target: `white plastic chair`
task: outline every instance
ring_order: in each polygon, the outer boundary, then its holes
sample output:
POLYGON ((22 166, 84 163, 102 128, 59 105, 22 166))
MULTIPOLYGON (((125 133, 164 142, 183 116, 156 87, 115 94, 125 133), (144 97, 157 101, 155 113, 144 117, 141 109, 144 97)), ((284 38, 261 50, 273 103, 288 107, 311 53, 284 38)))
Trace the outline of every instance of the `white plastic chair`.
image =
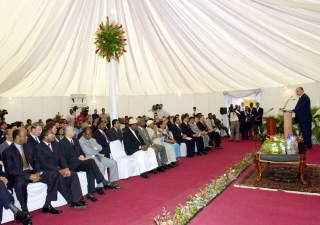
POLYGON ((119 179, 125 179, 134 176, 140 175, 139 165, 138 162, 138 157, 133 155, 129 156, 125 153, 122 143, 118 140, 109 143, 112 156, 113 159, 117 162, 119 174, 119 179))

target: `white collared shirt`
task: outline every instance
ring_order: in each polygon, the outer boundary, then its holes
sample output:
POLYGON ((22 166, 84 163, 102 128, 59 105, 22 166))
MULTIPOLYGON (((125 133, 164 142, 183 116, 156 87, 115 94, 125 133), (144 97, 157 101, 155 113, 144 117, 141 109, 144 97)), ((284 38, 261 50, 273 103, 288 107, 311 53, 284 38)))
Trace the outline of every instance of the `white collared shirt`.
MULTIPOLYGON (((22 158, 22 145, 20 145, 14 142, 14 144, 18 150, 22 158)), ((33 169, 31 165, 29 164, 31 163, 28 163, 31 171, 33 169)), ((24 171, 24 168, 23 169, 24 171)))
POLYGON ((40 143, 40 141, 38 137, 33 135, 30 133, 31 136, 39 143, 40 143))
POLYGON ((133 133, 137 140, 141 143, 135 132, 129 127, 130 131, 133 133))
POLYGON ((12 142, 6 140, 6 141, 9 146, 13 143, 12 142))
POLYGON ((52 144, 51 143, 48 143, 43 140, 43 141, 51 150, 52 152, 52 144), (48 145, 50 144, 50 148, 48 145))

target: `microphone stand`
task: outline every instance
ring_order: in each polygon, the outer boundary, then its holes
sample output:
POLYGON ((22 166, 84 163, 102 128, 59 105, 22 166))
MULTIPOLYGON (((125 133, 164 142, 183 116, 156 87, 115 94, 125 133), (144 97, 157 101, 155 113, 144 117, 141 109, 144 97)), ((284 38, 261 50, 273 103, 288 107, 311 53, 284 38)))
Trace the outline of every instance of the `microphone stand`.
POLYGON ((291 96, 286 102, 283 108, 284 110, 290 100, 296 100, 291 98, 293 98, 293 96, 291 96))

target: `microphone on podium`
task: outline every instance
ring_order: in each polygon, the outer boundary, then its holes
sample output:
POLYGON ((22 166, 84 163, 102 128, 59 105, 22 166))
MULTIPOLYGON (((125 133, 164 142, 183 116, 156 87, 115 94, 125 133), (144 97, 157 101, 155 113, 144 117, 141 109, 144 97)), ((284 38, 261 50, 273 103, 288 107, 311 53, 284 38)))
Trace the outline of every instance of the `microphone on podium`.
POLYGON ((292 96, 290 96, 286 102, 283 108, 284 110, 290 100, 296 100, 292 98, 294 97, 292 96))

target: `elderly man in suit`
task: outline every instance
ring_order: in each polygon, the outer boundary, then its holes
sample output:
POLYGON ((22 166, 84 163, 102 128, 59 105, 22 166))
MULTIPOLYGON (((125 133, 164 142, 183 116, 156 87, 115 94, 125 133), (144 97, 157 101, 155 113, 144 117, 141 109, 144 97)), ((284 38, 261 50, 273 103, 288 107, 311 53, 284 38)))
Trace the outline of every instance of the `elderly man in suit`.
POLYGON ((98 144, 102 146, 102 150, 98 153, 103 154, 107 157, 110 158, 109 153, 110 155, 110 148, 109 144, 110 142, 109 135, 106 129, 105 122, 103 118, 100 118, 98 123, 97 125, 98 129, 93 133, 93 135, 96 140, 98 144))
POLYGON ((123 137, 122 133, 120 129, 120 124, 118 120, 117 119, 113 119, 112 122, 112 127, 108 133, 109 133, 110 141, 120 140, 118 141, 122 142, 123 141, 123 137))
POLYGON ((34 182, 41 182, 47 184, 47 194, 45 202, 42 211, 44 213, 60 214, 62 211, 56 209, 51 205, 51 201, 57 201, 57 195, 58 173, 54 171, 40 170, 40 165, 35 161, 35 157, 34 148, 31 143, 27 143, 27 132, 24 128, 20 128, 13 131, 13 143, 9 147, 4 150, 3 155, 3 160, 6 172, 9 176, 9 180, 15 190, 16 196, 20 203, 22 210, 26 212, 28 211, 27 204, 27 184, 34 182))
POLYGON ((129 120, 129 124, 128 126, 123 134, 123 140, 126 154, 129 155, 135 155, 138 157, 138 161, 140 170, 140 176, 144 178, 149 178, 150 176, 145 172, 153 170, 158 167, 158 166, 154 150, 147 147, 137 131, 138 128, 137 123, 138 123, 136 119, 131 119, 129 120))
MULTIPOLYGON (((114 181, 118 181, 119 179, 118 167, 116 161, 113 160, 108 158, 104 157, 104 155, 99 153, 102 149, 102 148, 92 136, 92 130, 88 127, 87 127, 83 129, 83 135, 79 140, 81 148, 88 158, 93 158, 95 161, 101 173, 104 175, 106 170, 106 167, 109 168, 110 174, 110 179, 109 188, 120 189, 121 187, 114 181)), ((102 195, 104 194, 103 190, 102 189, 102 183, 100 183, 97 187, 97 192, 102 195)))
POLYGON ((154 149, 158 164, 158 166, 157 170, 160 172, 165 172, 164 167, 167 164, 168 160, 165 148, 164 146, 155 144, 150 137, 147 131, 144 127, 145 121, 143 118, 140 118, 140 121, 137 129, 139 134, 142 138, 144 142, 147 146, 148 148, 152 148, 154 149))
POLYGON ((312 143, 311 139, 312 133, 311 134, 312 124, 312 117, 310 107, 311 109, 311 103, 310 99, 308 95, 304 93, 304 89, 301 87, 297 87, 296 89, 296 93, 299 98, 299 99, 294 110, 283 110, 296 114, 295 117, 295 123, 299 123, 300 129, 301 129, 305 144, 306 144, 308 149, 312 149, 312 143))
POLYGON ((58 190, 68 203, 70 203, 70 208, 79 208, 83 209, 88 208, 86 204, 82 199, 82 192, 80 184, 79 178, 76 172, 69 170, 68 166, 59 148, 59 143, 55 141, 55 136, 52 130, 44 129, 40 135, 41 143, 36 146, 35 149, 36 156, 41 166, 41 169, 51 171, 55 171, 59 173, 58 180, 58 190))
POLYGON ((192 131, 195 133, 201 134, 201 135, 203 138, 203 143, 206 150, 210 150, 211 149, 209 145, 209 138, 207 134, 209 134, 205 131, 200 131, 197 126, 198 121, 199 123, 199 118, 197 117, 190 117, 189 120, 189 125, 192 131))
POLYGON ((31 130, 29 134, 28 133, 28 137, 27 142, 31 144, 35 147, 36 145, 40 143, 40 141, 39 137, 42 131, 42 127, 40 123, 36 122, 31 125, 31 130))
POLYGON ((75 131, 73 126, 68 125, 64 127, 65 133, 65 137, 59 143, 59 147, 63 154, 65 158, 68 165, 69 169, 76 171, 74 172, 85 171, 87 175, 88 189, 87 199, 88 199, 94 202, 98 201, 96 197, 93 196, 93 192, 95 191, 95 179, 99 185, 102 181, 104 189, 108 189, 108 183, 103 176, 93 158, 87 158, 80 145, 79 140, 75 136, 75 131))

